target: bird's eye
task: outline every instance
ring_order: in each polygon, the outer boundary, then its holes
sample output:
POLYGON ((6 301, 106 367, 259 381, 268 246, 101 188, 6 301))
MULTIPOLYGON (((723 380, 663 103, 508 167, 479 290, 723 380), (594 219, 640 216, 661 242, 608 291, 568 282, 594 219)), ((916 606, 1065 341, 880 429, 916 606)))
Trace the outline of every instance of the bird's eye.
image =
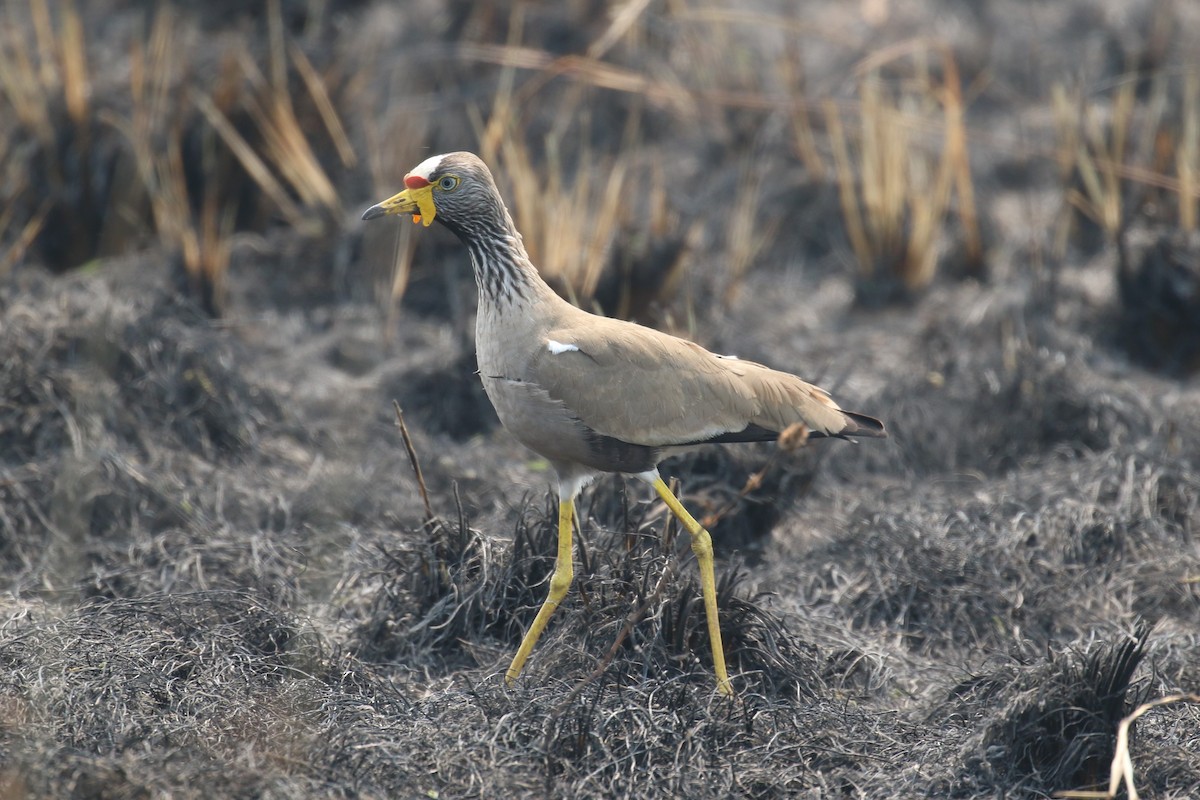
POLYGON ((439 188, 445 191, 450 191, 456 188, 459 184, 459 179, 454 176, 444 176, 438 183, 439 188))

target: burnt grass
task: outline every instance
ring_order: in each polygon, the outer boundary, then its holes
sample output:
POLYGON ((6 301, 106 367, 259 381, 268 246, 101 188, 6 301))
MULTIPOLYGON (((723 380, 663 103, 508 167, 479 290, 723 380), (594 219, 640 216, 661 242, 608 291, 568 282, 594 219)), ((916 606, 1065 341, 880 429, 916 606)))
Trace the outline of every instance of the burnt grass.
MULTIPOLYGON (((872 33, 856 21, 847 35, 863 44, 811 67, 813 92, 836 92, 859 57, 935 26, 982 89, 969 109, 974 180, 988 245, 986 270, 963 269, 949 229, 940 275, 927 290, 886 305, 861 304, 833 188, 807 178, 772 112, 725 108, 698 126, 648 104, 641 148, 673 177, 667 198, 683 219, 706 229, 681 288, 634 305, 661 325, 695 316, 695 338, 710 348, 794 370, 832 389, 844 406, 884 418, 892 437, 884 442, 815 442, 793 454, 751 445, 693 452, 662 467, 715 536, 723 633, 737 699, 719 698, 688 539, 638 485, 606 476, 582 494, 575 583, 517 684, 506 688, 502 673, 543 597, 553 564, 556 515, 547 466, 502 431, 472 370, 472 288, 465 254, 442 230, 420 230, 408 295, 385 313, 370 292, 395 228, 366 229, 356 220, 378 192, 363 165, 335 173, 345 215, 316 234, 259 217, 235 242, 222 314, 180 288, 177 254, 149 239, 64 266, 65 243, 49 228, 0 284, 0 798, 823 797, 1044 798, 1057 791, 1106 788, 1118 722, 1144 700, 1200 688, 1200 250, 1160 219, 1142 220, 1139 249, 1072 239, 1054 248, 1061 197, 1046 136, 1024 147, 1000 141, 1048 108, 1049 75, 1079 74, 1099 86, 1132 64, 1169 71, 1196 48, 1196 14, 1184 4, 1078 3, 1043 12, 1018 4, 911 3, 872 33), (777 234, 731 294, 720 232, 747 152, 765 164, 762 207, 777 234), (427 513, 395 423, 392 400, 402 405, 430 497, 427 513), (1165 45, 1153 18, 1178 13, 1165 45)), ((509 4, 283 3, 285 25, 323 70, 424 99, 403 113, 428 115, 421 141, 396 143, 410 155, 474 147, 467 106, 490 103, 500 68, 455 53, 456 42, 507 40, 509 4)), ((1143 798, 1200 797, 1200 708, 1183 704, 1154 709, 1136 724, 1130 746, 1143 798)), ((582 53, 610 24, 597 3, 527 8, 523 44, 555 54, 582 53)), ((264 20, 228 4, 182 13, 207 35, 237 30, 255 54, 265 53, 264 20)), ((652 71, 686 25, 651 3, 647 49, 616 47, 612 61, 652 71)), ((592 146, 618 143, 632 97, 592 88, 592 146)), ((85 19, 116 37, 154 4, 79 3, 85 19)), ((361 118, 383 108, 335 91, 353 143, 368 148, 361 118)), ((806 22, 835 30, 853 4, 813 4, 806 22)), ((88 217, 64 213, 54 195, 55 220, 86 246, 88 217)), ((102 104, 119 58, 96 58, 95 103, 102 104)), ((531 139, 553 125, 550 110, 528 115, 531 139)), ((547 107, 574 85, 562 77, 544 86, 547 107)), ((19 195, 15 220, 41 201, 19 195)), ((97 132, 97 160, 117 145, 97 132)))

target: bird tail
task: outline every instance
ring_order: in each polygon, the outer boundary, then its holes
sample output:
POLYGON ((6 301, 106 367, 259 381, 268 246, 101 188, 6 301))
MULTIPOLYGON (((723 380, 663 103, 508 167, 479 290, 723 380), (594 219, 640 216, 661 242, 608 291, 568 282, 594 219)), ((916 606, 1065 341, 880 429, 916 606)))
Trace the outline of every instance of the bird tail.
POLYGON ((882 422, 875 418, 855 412, 843 411, 847 423, 839 435, 843 437, 888 438, 888 434, 882 422))

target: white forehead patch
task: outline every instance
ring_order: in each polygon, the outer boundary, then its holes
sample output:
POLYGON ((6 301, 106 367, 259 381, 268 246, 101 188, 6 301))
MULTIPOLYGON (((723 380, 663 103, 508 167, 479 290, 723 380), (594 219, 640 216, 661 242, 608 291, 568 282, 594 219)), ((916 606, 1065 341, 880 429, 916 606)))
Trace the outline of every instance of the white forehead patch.
POLYGON ((427 181, 432 181, 431 177, 440 164, 445 155, 441 154, 426 159, 409 172, 408 175, 417 176, 423 178, 427 181))
POLYGON ((550 353, 556 355, 573 351, 579 351, 579 348, 573 344, 567 344, 552 340, 547 340, 548 349, 550 353))

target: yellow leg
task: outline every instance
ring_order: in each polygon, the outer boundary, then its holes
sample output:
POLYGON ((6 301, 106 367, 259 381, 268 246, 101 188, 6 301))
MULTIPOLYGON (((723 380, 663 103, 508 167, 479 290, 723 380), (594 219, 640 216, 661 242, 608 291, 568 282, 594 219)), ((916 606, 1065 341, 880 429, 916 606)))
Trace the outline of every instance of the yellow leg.
POLYGON ((550 581, 548 595, 520 645, 506 674, 506 682, 510 687, 514 683, 552 615, 566 594, 573 578, 573 562, 572 541, 574 508, 573 499, 560 500, 559 512, 558 550, 555 568, 550 581))
POLYGON ((719 693, 730 696, 734 693, 727 674, 718 616, 712 544, 710 535, 699 522, 695 520, 660 477, 656 477, 651 484, 671 511, 692 536, 692 547, 698 563, 718 689, 719 693))

